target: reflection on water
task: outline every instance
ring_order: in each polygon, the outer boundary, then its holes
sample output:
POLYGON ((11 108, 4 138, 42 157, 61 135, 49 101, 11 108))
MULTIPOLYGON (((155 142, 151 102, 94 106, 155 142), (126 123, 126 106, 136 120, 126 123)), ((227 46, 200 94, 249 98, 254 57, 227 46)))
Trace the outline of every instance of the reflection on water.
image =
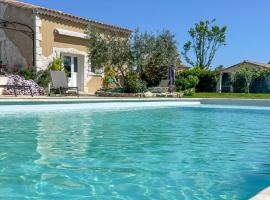
MULTIPOLYGON (((88 146, 91 142, 91 138, 90 136, 91 132, 92 116, 88 114, 87 118, 83 118, 83 120, 78 121, 77 116, 73 117, 72 114, 68 114, 63 117, 57 114, 54 116, 46 116, 48 115, 39 116, 39 120, 37 124, 38 129, 36 138, 37 142, 37 152, 42 156, 35 163, 42 164, 50 164, 51 161, 56 160, 60 158, 63 159, 71 157, 75 159, 82 159, 87 157, 88 146)), ((64 164, 60 162, 59 164, 64 164)))

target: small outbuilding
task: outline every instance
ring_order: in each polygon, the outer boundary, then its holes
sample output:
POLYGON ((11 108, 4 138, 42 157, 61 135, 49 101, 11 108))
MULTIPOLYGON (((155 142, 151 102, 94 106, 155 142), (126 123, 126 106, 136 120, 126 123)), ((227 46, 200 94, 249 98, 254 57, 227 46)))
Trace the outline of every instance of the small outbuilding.
MULTIPOLYGON (((243 67, 253 69, 269 69, 270 71, 270 64, 261 63, 247 60, 246 60, 242 62, 234 65, 225 69, 221 70, 220 77, 218 82, 217 87, 218 92, 232 92, 234 91, 232 82, 231 78, 232 74, 238 71, 243 67)), ((257 83, 255 84, 265 85, 262 87, 256 87, 256 85, 253 86, 257 88, 256 91, 257 92, 266 93, 270 92, 270 87, 266 86, 268 85, 264 83, 257 83)))

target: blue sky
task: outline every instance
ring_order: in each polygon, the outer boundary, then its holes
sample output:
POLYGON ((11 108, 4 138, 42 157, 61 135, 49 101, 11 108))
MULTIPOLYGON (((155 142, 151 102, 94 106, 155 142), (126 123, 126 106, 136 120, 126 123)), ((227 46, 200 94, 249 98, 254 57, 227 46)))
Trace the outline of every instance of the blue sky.
POLYGON ((142 30, 154 31, 165 28, 170 30, 175 34, 178 41, 179 50, 181 50, 184 43, 188 38, 187 30, 198 21, 203 20, 216 18, 219 25, 228 25, 227 40, 227 46, 223 47, 217 54, 213 62, 213 66, 217 66, 221 64, 228 66, 235 64, 245 59, 261 62, 268 62, 270 59, 270 18, 269 14, 270 4, 270 0, 132 0, 41 0, 22 0, 25 2, 60 10, 73 14, 99 21, 134 29, 138 27, 142 30))

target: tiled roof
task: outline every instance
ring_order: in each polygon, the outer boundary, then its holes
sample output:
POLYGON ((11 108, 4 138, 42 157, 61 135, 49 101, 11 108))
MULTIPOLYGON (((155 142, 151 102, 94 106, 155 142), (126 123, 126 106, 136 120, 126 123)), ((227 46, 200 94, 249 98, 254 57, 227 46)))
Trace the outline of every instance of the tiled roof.
POLYGON ((67 18, 76 20, 81 23, 84 24, 93 24, 98 25, 102 27, 116 30, 121 32, 130 33, 132 32, 132 30, 113 25, 107 24, 93 20, 89 20, 89 19, 76 16, 56 10, 43 7, 26 3, 17 1, 15 0, 0 0, 0 2, 15 6, 27 9, 35 10, 37 13, 44 14, 44 12, 48 13, 49 14, 55 14, 66 19, 68 19, 67 18))
POLYGON ((245 60, 242 62, 229 67, 222 70, 222 72, 225 72, 230 69, 238 66, 241 64, 251 64, 259 67, 268 68, 270 69, 270 64, 263 63, 247 60, 245 60))
POLYGON ((270 64, 261 63, 247 60, 245 60, 244 63, 248 63, 263 67, 268 68, 270 68, 270 64))
POLYGON ((181 63, 182 64, 180 64, 174 68, 176 68, 176 70, 190 69, 191 67, 188 66, 181 63))

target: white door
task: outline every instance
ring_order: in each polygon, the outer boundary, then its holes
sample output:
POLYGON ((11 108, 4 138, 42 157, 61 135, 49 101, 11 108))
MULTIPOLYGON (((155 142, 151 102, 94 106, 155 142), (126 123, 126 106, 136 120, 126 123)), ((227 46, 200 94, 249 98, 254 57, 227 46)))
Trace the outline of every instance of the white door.
POLYGON ((71 87, 78 87, 78 57, 74 56, 64 56, 63 59, 64 66, 66 70, 68 78, 68 86, 71 87))

